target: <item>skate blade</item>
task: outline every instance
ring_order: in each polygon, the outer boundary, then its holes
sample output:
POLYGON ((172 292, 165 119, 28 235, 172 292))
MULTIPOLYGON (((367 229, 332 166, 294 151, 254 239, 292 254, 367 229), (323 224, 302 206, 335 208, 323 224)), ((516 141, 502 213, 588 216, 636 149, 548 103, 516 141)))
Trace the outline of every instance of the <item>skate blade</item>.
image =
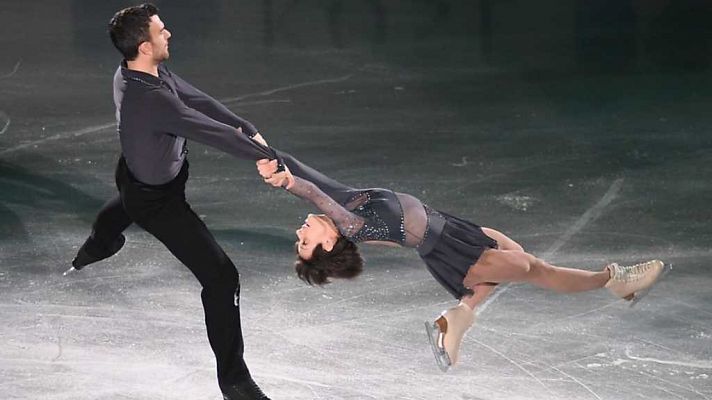
POLYGON ((429 322, 425 321, 425 327, 426 331, 430 344, 432 350, 435 357, 436 362, 439 368, 443 372, 447 372, 452 364, 449 356, 445 350, 438 345, 438 340, 440 335, 440 331, 437 325, 433 322, 429 322))
POLYGON ((72 275, 79 271, 74 267, 72 266, 61 275, 66 276, 72 275))
POLYGON ((633 294, 633 298, 630 302, 629 307, 631 308, 635 306, 641 299, 647 296, 654 286, 655 286, 672 271, 672 266, 667 264, 663 264, 663 269, 660 274, 652 285, 645 289, 640 291, 633 294))

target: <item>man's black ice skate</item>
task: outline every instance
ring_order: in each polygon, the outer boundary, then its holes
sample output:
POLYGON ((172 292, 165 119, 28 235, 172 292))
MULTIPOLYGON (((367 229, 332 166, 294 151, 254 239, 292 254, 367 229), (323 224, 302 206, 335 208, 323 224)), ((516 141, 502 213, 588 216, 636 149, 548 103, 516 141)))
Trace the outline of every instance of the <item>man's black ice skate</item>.
POLYGON ((262 391, 249 375, 248 377, 233 384, 226 387, 222 388, 224 400, 270 400, 262 391))
POLYGON ((102 245, 90 236, 81 247, 78 252, 72 263, 72 267, 68 270, 64 272, 65 276, 73 272, 81 270, 85 266, 102 260, 112 256, 118 252, 122 248, 125 243, 125 236, 121 233, 118 238, 108 247, 102 245))

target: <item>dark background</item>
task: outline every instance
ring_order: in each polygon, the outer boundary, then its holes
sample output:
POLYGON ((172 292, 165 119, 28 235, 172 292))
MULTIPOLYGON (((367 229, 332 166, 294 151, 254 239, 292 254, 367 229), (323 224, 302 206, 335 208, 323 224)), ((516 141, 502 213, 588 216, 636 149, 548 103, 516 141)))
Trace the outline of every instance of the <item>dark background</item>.
MULTIPOLYGON (((271 144, 354 186, 380 186, 414 194, 432 206, 505 232, 533 253, 560 265, 597 270, 608 262, 631 263, 657 257, 673 265, 673 272, 632 310, 603 291, 562 296, 525 285, 505 285, 481 312, 463 347, 461 366, 445 375, 436 370, 421 324, 454 302, 423 268, 414 251, 364 247, 367 269, 359 279, 314 289, 302 285, 290 270, 293 233, 311 207, 287 194, 263 186, 250 163, 193 142, 189 199, 241 271, 247 360, 256 379, 274 399, 629 399, 712 398, 711 250, 712 148, 711 122, 712 2, 676 0, 600 1, 375 1, 204 1, 159 1, 160 16, 172 32, 170 68, 256 125, 271 144)), ((106 35, 106 22, 126 1, 43 1, 0 1, 0 316, 0 394, 9 399, 217 399, 213 362, 205 337, 197 281, 154 239, 137 228, 129 228, 127 246, 116 256, 67 279, 61 274, 88 233, 96 211, 113 193, 113 168, 119 152, 110 82, 120 58, 106 35)))

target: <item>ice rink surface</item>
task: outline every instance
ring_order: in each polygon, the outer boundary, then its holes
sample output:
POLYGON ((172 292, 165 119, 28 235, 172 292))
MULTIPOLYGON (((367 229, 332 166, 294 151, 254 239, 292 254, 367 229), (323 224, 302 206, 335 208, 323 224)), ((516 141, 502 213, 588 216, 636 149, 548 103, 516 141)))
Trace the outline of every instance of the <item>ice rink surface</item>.
MULTIPOLYGON (((264 186, 251 163, 194 143, 190 145, 189 201, 236 264, 242 279, 242 312, 247 361, 256 380, 272 399, 451 399, 474 400, 545 399, 712 399, 712 232, 709 225, 712 196, 712 81, 706 53, 655 42, 678 11, 657 1, 658 7, 629 6, 636 18, 634 35, 615 24, 637 51, 599 40, 578 17, 584 4, 548 1, 535 10, 524 2, 401 1, 397 2, 283 1, 160 2, 161 17, 172 32, 170 68, 256 125, 270 144, 355 187, 385 187, 413 194, 432 206, 508 234, 529 251, 558 265, 597 270, 608 262, 631 263, 659 257, 674 268, 634 309, 603 290, 575 295, 561 295, 526 285, 504 285, 481 311, 463 345, 461 365, 445 374, 437 369, 422 325, 455 302, 430 276, 413 250, 361 247, 368 265, 359 279, 313 288, 302 284, 291 270, 293 233, 311 207, 283 191, 264 186), (678 61, 694 52, 692 62, 678 61), (664 62, 671 53, 679 63, 664 62)), ((119 152, 111 93, 111 78, 119 60, 104 31, 109 17, 128 2, 51 1, 1 1, 0 133, 0 399, 219 399, 213 357, 206 338, 198 282, 158 241, 134 225, 127 232, 127 244, 118 255, 66 278, 61 275, 88 234, 96 211, 114 192, 113 171, 119 152)))

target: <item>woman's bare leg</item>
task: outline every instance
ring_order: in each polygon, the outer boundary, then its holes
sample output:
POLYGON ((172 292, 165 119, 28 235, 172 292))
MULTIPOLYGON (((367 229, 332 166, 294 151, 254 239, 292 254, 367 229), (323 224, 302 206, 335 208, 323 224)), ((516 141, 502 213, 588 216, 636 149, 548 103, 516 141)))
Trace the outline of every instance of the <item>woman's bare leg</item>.
MULTIPOLYGON (((466 333, 474 323, 474 312, 477 306, 483 302, 496 288, 496 283, 483 282, 472 286, 473 294, 461 297, 459 304, 445 311, 435 322, 431 331, 435 336, 432 340, 436 347, 434 351, 441 356, 435 356, 444 371, 451 366, 457 363, 459 356, 459 348, 466 333), (446 358, 443 353, 447 354, 446 358)), ((523 251, 522 247, 502 233, 490 228, 483 228, 484 233, 497 241, 500 249, 523 251)))
POLYGON ((464 281, 464 285, 471 288, 483 283, 494 282, 498 283, 507 282, 526 282, 544 288, 563 293, 581 292, 604 287, 610 278, 610 271, 606 268, 599 272, 568 268, 554 266, 528 253, 521 251, 490 249, 484 252, 480 258, 469 271, 464 281))
MULTIPOLYGON (((473 312, 479 304, 483 302, 494 290, 496 287, 496 283, 482 283, 470 288, 474 291, 474 294, 470 296, 463 296, 461 299, 461 303, 465 303, 473 312)), ((482 227, 484 233, 491 238, 497 241, 499 250, 524 251, 522 246, 504 234, 492 228, 482 227)))
POLYGON ((458 305, 447 310, 429 329, 437 360, 443 370, 457 363, 459 356, 459 349, 465 334, 474 322, 474 311, 493 291, 498 283, 509 282, 527 282, 540 287, 564 293, 588 291, 604 287, 611 279, 611 273, 608 267, 598 272, 554 266, 524 251, 520 245, 500 232, 489 228, 482 228, 485 234, 498 242, 498 249, 489 249, 484 251, 479 259, 470 269, 463 282, 464 286, 472 289, 474 294, 463 297, 458 305))
POLYGON ((463 296, 459 302, 466 304, 470 309, 474 311, 478 305, 482 303, 494 290, 496 288, 496 284, 490 283, 485 283, 481 284, 477 284, 473 289, 474 294, 469 296, 463 296))
POLYGON ((521 245, 504 234, 492 228, 482 227, 482 231, 489 237, 497 241, 499 250, 508 250, 525 251, 521 245))
POLYGON ((499 282, 528 282, 541 287, 561 292, 579 292, 603 287, 609 280, 608 268, 601 272, 596 272, 567 268, 556 267, 521 250, 520 246, 499 232, 488 230, 486 234, 498 241, 499 249, 491 249, 484 251, 479 259, 470 269, 463 282, 465 286, 474 290, 472 295, 462 297, 458 305, 447 310, 434 324, 438 332, 436 353, 447 353, 446 359, 439 360, 440 365, 447 364, 445 370, 458 362, 459 349, 465 334, 474 323, 474 311, 493 291, 499 282), (513 247, 517 250, 505 250, 513 247))

